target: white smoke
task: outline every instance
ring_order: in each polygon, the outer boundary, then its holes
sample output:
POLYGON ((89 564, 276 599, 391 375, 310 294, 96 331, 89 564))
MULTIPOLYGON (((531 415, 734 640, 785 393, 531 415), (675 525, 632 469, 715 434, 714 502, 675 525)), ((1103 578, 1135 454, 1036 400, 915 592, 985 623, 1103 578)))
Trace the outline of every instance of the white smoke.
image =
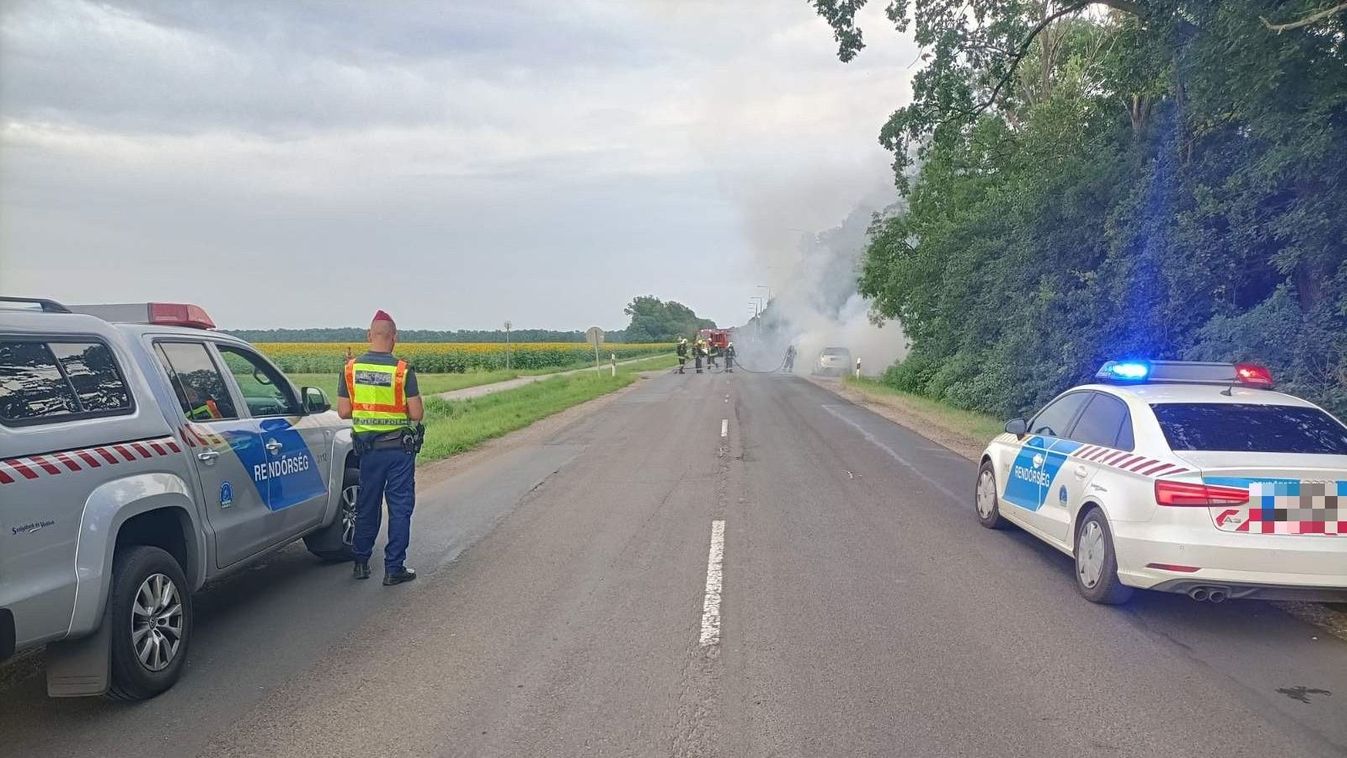
POLYGON ((765 371, 780 365, 789 345, 796 346, 795 373, 808 375, 816 364, 820 351, 831 346, 850 350, 853 371, 858 358, 864 375, 875 376, 906 355, 909 345, 898 321, 877 322, 871 318, 869 302, 858 293, 857 280, 873 214, 884 205, 882 199, 856 207, 839 226, 817 233, 792 232, 797 236, 793 245, 763 239, 757 246, 757 257, 770 282, 771 300, 765 312, 740 329, 735 343, 745 367, 765 371))

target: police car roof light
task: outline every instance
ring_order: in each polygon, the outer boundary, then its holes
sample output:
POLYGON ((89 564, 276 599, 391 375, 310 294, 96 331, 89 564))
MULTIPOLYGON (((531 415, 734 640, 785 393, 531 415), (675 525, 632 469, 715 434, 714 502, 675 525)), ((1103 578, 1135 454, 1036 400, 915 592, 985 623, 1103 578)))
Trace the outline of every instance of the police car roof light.
POLYGON ((165 303, 149 303, 149 323, 208 329, 215 329, 215 324, 208 314, 201 307, 191 304, 165 303))
POLYGON ((1095 377, 1106 381, 1123 382, 1141 382, 1146 380, 1151 372, 1150 363, 1143 361, 1109 361, 1104 364, 1095 377))
POLYGON ((1250 363, 1237 364, 1213 362, 1161 361, 1134 360, 1130 361, 1108 361, 1095 376, 1101 381, 1120 384, 1145 383, 1200 384, 1226 386, 1242 385, 1248 387, 1271 388, 1273 384, 1271 373, 1263 366, 1250 363))
POLYGON ((1241 384, 1258 387, 1271 388, 1274 383, 1270 370, 1262 365, 1247 363, 1240 363, 1235 365, 1236 377, 1241 384))
POLYGON ((119 304, 75 305, 69 307, 72 312, 94 316, 113 323, 148 324, 207 329, 215 328, 214 322, 202 308, 193 304, 170 303, 126 303, 119 304))

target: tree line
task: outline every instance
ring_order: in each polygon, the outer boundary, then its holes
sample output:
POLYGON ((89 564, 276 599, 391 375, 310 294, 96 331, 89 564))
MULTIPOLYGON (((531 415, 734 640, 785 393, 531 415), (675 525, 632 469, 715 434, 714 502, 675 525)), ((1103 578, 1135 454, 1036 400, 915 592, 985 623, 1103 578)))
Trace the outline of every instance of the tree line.
MULTIPOLYGON (((673 300, 665 301, 648 295, 635 297, 624 309, 624 314, 631 318, 627 328, 605 332, 604 341, 618 343, 674 342, 680 337, 693 337, 701 328, 715 328, 715 321, 699 318, 691 308, 673 300)), ((329 327, 318 328, 234 329, 225 332, 250 342, 267 343, 358 343, 366 340, 366 327, 329 327)), ((507 339, 505 330, 439 330, 399 329, 399 341, 406 343, 504 343, 507 339)), ((585 330, 518 329, 510 332, 509 339, 514 342, 553 343, 586 343, 585 330)))
MULTIPOLYGON (((368 334, 365 327, 329 327, 320 328, 233 329, 226 332, 250 342, 363 342, 368 334)), ((399 329, 398 336, 400 341, 421 343, 442 342, 467 343, 505 343, 507 333, 503 330, 445 330, 399 329)), ((519 329, 510 331, 509 339, 514 342, 585 342, 584 330, 519 329)))
MULTIPOLYGON (((1347 15, 1346 6, 1308 0, 1109 0, 1073 3, 1012 0, 891 0, 887 14, 900 31, 913 30, 924 64, 912 80, 913 98, 881 127, 880 142, 891 151, 903 204, 874 221, 859 284, 878 315, 901 320, 913 346, 909 357, 887 373, 888 383, 965 407, 1009 416, 1040 405, 1067 386, 1089 380, 1103 360, 1126 357, 1260 362, 1270 366, 1281 387, 1347 415, 1347 15)), ((854 16, 866 0, 810 0, 832 27, 843 62, 865 47, 854 16)))

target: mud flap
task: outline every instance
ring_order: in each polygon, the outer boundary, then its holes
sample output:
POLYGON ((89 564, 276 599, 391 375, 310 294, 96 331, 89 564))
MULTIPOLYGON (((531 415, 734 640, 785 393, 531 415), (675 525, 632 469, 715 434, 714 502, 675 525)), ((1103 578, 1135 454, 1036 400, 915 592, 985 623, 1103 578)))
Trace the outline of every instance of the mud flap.
POLYGON ((48 696, 53 697, 72 697, 99 696, 106 693, 110 685, 111 647, 110 624, 105 620, 94 634, 77 640, 56 642, 46 646, 46 673, 48 696))

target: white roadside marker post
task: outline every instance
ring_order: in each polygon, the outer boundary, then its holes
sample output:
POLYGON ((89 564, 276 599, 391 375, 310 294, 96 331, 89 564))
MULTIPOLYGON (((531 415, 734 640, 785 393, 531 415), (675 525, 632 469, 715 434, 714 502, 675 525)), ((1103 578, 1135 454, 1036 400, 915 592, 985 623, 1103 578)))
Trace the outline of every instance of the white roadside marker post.
POLYGON ((855 372, 855 378, 860 380, 861 374, 861 359, 858 357, 856 361, 855 372))
POLYGON ((610 353, 610 360, 611 376, 615 378, 616 370, 616 358, 615 353, 610 353))

